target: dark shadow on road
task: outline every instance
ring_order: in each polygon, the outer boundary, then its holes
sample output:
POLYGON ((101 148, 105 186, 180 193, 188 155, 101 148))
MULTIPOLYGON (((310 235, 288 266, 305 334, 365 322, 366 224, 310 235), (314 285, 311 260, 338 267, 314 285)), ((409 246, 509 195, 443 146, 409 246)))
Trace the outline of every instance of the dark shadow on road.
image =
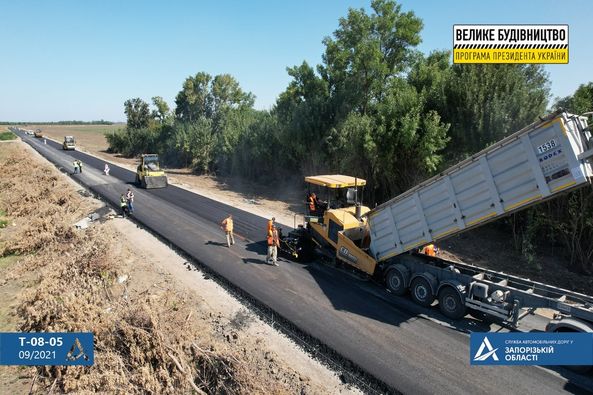
POLYGON ((263 259, 247 258, 242 258, 243 263, 246 264, 255 264, 268 265, 265 261, 265 257, 261 258, 263 259))
POLYGON ((208 241, 204 244, 207 245, 211 245, 223 247, 227 247, 227 243, 225 242, 208 241))
POLYGON ((491 324, 479 321, 469 316, 463 320, 454 321, 447 318, 441 314, 436 305, 426 308, 418 305, 408 298, 393 295, 375 281, 358 279, 346 272, 318 262, 303 265, 317 283, 335 309, 349 312, 370 318, 378 321, 397 326, 403 322, 424 316, 430 319, 452 327, 452 329, 467 333, 476 331, 485 332, 491 330, 491 324))
POLYGON ((266 241, 257 241, 255 242, 251 242, 246 244, 245 247, 246 251, 252 252, 262 256, 264 260, 267 255, 267 245, 266 241))

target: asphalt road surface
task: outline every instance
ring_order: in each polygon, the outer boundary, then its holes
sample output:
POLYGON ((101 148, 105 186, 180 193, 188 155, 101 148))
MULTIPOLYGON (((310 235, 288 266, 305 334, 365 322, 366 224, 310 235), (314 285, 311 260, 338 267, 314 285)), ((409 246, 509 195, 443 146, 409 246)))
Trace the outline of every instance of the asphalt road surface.
POLYGON ((315 338, 395 390, 410 394, 529 394, 582 393, 593 389, 593 379, 589 376, 581 376, 562 368, 550 369, 528 366, 499 367, 489 366, 469 366, 469 331, 501 330, 500 328, 467 319, 453 322, 440 315, 438 309, 419 307, 406 298, 395 297, 374 284, 355 279, 347 274, 320 263, 302 264, 281 260, 279 268, 265 264, 265 239, 266 219, 173 186, 162 189, 148 190, 138 189, 133 184, 135 173, 111 164, 110 176, 103 176, 104 161, 77 151, 61 151, 61 144, 20 134, 21 138, 52 162, 71 174, 73 158, 84 162, 83 174, 71 175, 117 207, 120 194, 130 187, 135 193, 135 219, 163 237, 225 279, 294 324, 301 330, 315 338), (229 250, 218 224, 229 213, 233 213, 237 243, 229 250))

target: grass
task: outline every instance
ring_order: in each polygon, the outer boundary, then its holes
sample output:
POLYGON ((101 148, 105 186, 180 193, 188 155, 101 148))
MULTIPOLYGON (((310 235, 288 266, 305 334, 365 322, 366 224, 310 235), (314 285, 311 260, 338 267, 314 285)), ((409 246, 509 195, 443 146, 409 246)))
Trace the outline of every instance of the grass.
POLYGON ((15 254, 11 254, 4 257, 0 257, 0 270, 4 270, 6 268, 10 266, 17 261, 20 257, 20 256, 15 254))
POLYGON ((16 140, 16 135, 11 132, 7 131, 8 132, 0 132, 0 141, 16 140))
POLYGON ((2 210, 0 210, 0 229, 5 228, 8 224, 8 220, 1 218, 6 216, 6 213, 2 210))

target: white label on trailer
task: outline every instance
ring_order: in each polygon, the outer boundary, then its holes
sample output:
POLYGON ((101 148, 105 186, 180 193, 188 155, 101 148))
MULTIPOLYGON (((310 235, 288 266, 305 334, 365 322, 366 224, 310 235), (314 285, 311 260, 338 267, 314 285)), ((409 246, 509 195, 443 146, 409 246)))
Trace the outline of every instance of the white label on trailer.
POLYGON ((555 139, 552 139, 537 147, 537 150, 539 154, 545 153, 546 152, 552 149, 557 146, 555 139))

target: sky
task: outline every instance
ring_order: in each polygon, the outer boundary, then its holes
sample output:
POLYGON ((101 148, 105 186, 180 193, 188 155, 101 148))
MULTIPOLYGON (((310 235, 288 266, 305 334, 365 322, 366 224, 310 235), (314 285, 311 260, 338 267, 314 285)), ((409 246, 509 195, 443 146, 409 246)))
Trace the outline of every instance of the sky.
MULTIPOLYGON (((337 30, 340 17, 346 16, 349 8, 370 9, 370 0, 206 0, 184 1, 116 0, 60 1, 0 0, 0 121, 28 121, 93 120, 126 121, 122 106, 126 99, 137 97, 149 102, 153 96, 162 96, 173 109, 175 97, 187 77, 201 71, 214 75, 228 73, 236 78, 243 89, 256 95, 256 109, 270 109, 291 80, 285 69, 305 61, 313 65, 319 64, 324 50, 322 39, 337 30)), ((454 24, 485 24, 526 23, 569 24, 569 65, 545 65, 550 77, 552 97, 571 95, 580 84, 592 81, 593 49, 591 25, 593 14, 593 1, 583 0, 480 1, 458 0, 400 0, 403 11, 412 11, 423 20, 422 42, 417 49, 427 54, 435 50, 452 49, 452 28, 454 24)))

